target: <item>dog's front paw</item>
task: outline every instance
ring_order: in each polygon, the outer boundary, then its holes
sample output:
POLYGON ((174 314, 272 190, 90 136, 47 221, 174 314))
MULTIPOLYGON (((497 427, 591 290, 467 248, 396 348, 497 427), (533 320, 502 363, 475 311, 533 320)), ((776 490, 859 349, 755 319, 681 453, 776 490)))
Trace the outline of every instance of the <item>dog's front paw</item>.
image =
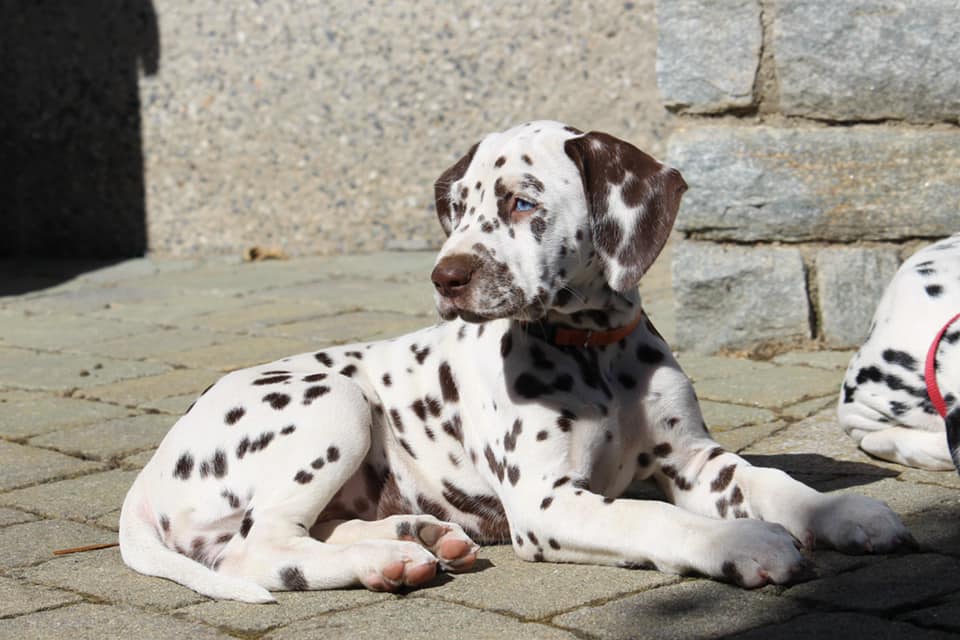
POLYGON ((723 527, 709 541, 712 565, 707 573, 713 577, 737 584, 747 588, 754 588, 769 584, 785 584, 803 581, 813 576, 813 564, 800 553, 801 544, 786 529, 778 524, 749 519, 722 522, 723 527))
POLYGON ((359 582, 372 591, 395 591, 402 587, 416 587, 424 584, 435 578, 437 567, 437 559, 428 551, 418 544, 404 541, 381 541, 365 541, 353 544, 349 548, 357 562, 355 570, 359 582))
POLYGON ((814 511, 812 525, 818 544, 852 554, 875 553, 888 553, 899 548, 914 549, 918 544, 897 515, 883 502, 863 496, 851 494, 826 495, 824 500, 814 511))

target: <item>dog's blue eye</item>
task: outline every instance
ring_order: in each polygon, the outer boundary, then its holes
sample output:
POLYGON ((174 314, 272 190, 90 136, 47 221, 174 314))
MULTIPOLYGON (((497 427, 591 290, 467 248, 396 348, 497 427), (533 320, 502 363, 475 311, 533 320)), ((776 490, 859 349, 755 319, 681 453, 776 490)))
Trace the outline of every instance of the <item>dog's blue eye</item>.
POLYGON ((531 211, 535 208, 535 204, 529 201, 525 200, 521 198, 517 198, 515 202, 515 210, 518 212, 527 212, 531 211))

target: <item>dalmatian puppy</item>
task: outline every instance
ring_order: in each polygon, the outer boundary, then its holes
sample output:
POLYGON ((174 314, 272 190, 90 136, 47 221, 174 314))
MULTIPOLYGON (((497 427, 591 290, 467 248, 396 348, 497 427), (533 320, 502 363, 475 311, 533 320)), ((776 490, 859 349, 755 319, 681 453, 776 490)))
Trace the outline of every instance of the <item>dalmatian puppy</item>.
POLYGON ((666 243, 686 185, 679 173, 611 135, 542 120, 486 136, 436 181, 437 212, 447 237, 431 273, 442 323, 396 339, 320 350, 230 373, 205 392, 171 430, 130 488, 120 518, 121 554, 128 565, 139 572, 172 579, 210 597, 271 602, 270 590, 330 589, 356 585, 387 591, 426 584, 438 570, 461 571, 474 565, 480 543, 510 543, 523 560, 643 567, 679 574, 700 574, 750 587, 801 580, 811 569, 801 550, 817 544, 855 553, 891 551, 912 538, 887 505, 861 496, 822 494, 773 469, 755 467, 710 439, 689 380, 642 309, 636 284, 666 243), (671 502, 620 498, 632 480, 654 478, 671 502))
POLYGON ((960 469, 960 232, 916 252, 902 265, 882 296, 865 342, 852 359, 847 369, 838 404, 838 417, 842 426, 864 451, 878 458, 913 467, 935 470, 960 469))

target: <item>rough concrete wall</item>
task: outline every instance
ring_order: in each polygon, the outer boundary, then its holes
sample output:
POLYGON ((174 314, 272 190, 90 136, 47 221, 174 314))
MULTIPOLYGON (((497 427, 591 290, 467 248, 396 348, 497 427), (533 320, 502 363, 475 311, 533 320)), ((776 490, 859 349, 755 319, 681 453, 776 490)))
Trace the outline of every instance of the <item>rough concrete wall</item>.
POLYGON ((142 81, 150 246, 161 253, 231 252, 252 244, 279 245, 292 254, 438 246, 442 239, 432 200, 432 182, 485 133, 538 117, 563 120, 580 127, 610 131, 656 153, 663 152, 667 116, 659 105, 654 78, 655 40, 653 2, 596 2, 520 3, 473 0, 455 3, 402 0, 378 2, 277 0, 254 2, 156 0, 163 46, 159 74, 142 81))
POLYGON ((485 133, 535 118, 561 119, 584 129, 605 130, 662 155, 669 116, 660 108, 654 73, 656 39, 653 1, 527 3, 499 1, 213 0, 74 0, 62 3, 13 0, 0 4, 0 156, 19 168, 20 176, 0 175, 0 185, 15 195, 4 204, 3 218, 17 221, 19 232, 0 242, 0 255, 45 253, 86 255, 137 254, 146 246, 160 254, 233 253, 251 245, 276 245, 293 254, 436 246, 441 239, 432 204, 432 181, 485 133))

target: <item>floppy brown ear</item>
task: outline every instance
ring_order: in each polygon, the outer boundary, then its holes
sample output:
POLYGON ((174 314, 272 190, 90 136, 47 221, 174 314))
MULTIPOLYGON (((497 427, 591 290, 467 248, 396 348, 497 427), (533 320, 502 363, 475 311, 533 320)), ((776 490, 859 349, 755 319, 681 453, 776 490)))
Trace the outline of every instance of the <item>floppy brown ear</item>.
POLYGON ((687 185, 677 170, 666 166, 627 142, 601 132, 591 132, 565 141, 565 152, 579 168, 585 193, 593 240, 609 286, 620 293, 637 286, 641 277, 659 254, 668 238, 678 211, 682 194, 686 191, 687 185))
POLYGON ((434 186, 437 215, 446 235, 449 236, 454 226, 452 218, 453 213, 462 214, 464 206, 459 197, 451 192, 453 184, 463 177, 480 143, 478 143, 473 145, 469 151, 453 165, 444 172, 435 182, 434 186))

